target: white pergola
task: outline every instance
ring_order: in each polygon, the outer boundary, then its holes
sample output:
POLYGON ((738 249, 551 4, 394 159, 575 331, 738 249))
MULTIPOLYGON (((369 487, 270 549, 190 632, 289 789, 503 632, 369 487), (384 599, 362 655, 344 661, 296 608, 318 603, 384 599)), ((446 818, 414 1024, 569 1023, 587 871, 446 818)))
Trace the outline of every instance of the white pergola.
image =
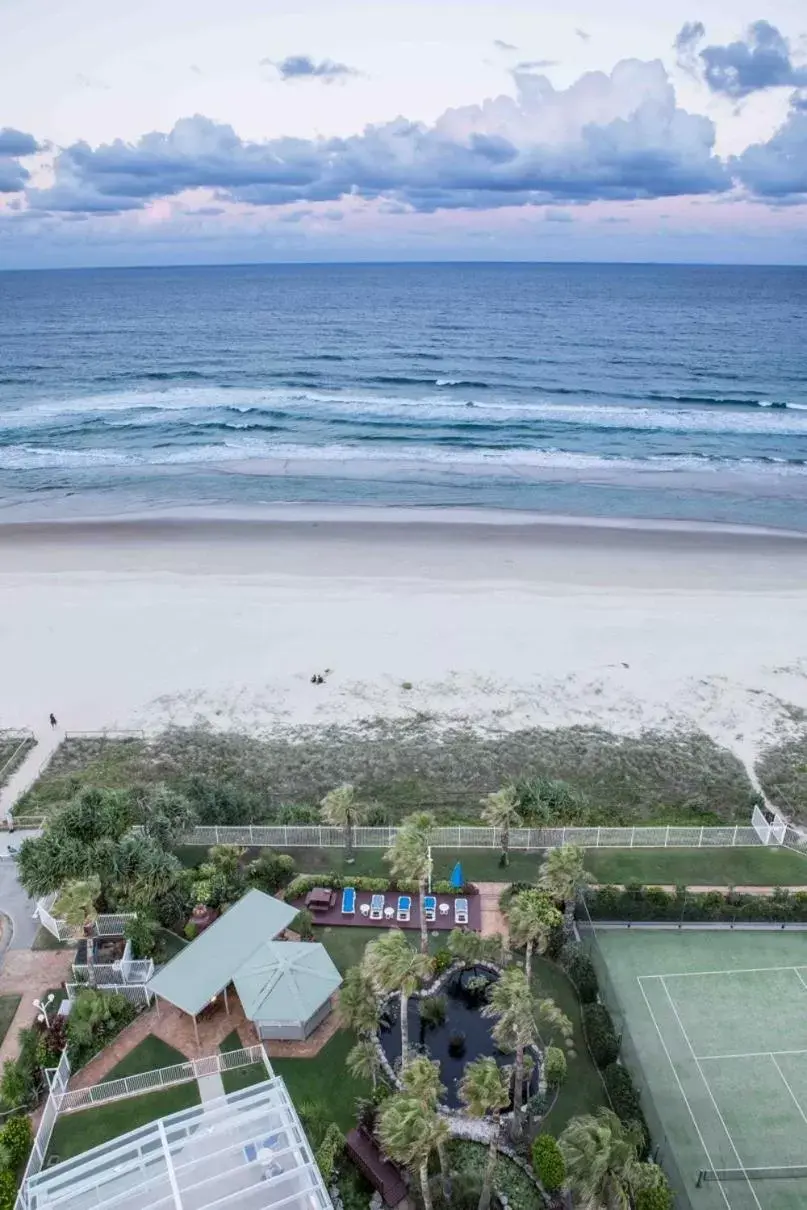
POLYGON ((331 1210, 332 1205, 298 1117, 281 1077, 274 1077, 262 1083, 165 1117, 32 1176, 20 1192, 23 1210, 190 1210, 281 1210, 331 1210))

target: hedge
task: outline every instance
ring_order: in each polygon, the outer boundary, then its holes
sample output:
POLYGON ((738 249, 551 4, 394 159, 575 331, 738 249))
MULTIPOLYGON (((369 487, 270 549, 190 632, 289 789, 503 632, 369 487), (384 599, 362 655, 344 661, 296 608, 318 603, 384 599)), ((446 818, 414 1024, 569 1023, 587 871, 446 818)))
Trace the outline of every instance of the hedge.
POLYGON ((593 1003, 582 1006, 582 1019, 586 1039, 594 1061, 599 1068, 603 1069, 615 1061, 619 1052, 619 1045, 610 1014, 605 1006, 599 1003, 593 1003))
POLYGON ((807 922, 807 892, 793 892, 777 888, 771 896, 744 894, 733 891, 691 892, 681 886, 671 893, 657 886, 630 884, 624 888, 608 886, 586 892, 588 910, 592 920, 693 922, 702 921, 751 921, 781 923, 807 922))
MULTIPOLYGON (((418 893, 419 885, 416 881, 391 879, 356 875, 357 876, 342 875, 331 872, 320 874, 300 874, 289 883, 286 889, 285 898, 291 900, 303 897, 310 891, 318 887, 339 890, 349 886, 360 892, 382 893, 393 890, 412 894, 418 893)), ((437 895, 454 893, 457 889, 448 881, 443 880, 432 883, 432 893, 437 895)), ((473 894, 476 889, 469 884, 464 887, 465 894, 473 894)))
POLYGON ((645 1140, 644 1154, 648 1153, 650 1146, 650 1134, 638 1094, 629 1071, 619 1063, 614 1062, 606 1066, 602 1074, 607 1094, 614 1111, 622 1122, 636 1122, 642 1129, 645 1140))
POLYGON ((586 954, 579 942, 569 940, 561 949, 558 960, 562 968, 568 975, 575 987, 581 1004, 592 1003, 597 1000, 599 988, 596 972, 590 957, 586 954))
POLYGON ((317 1151, 315 1158, 326 1186, 333 1180, 337 1160, 342 1153, 345 1145, 345 1137, 338 1125, 332 1122, 329 1126, 317 1151))
POLYGON ((557 1142, 553 1136, 548 1134, 539 1134, 534 1141, 532 1148, 532 1162, 534 1171, 543 1188, 549 1193, 554 1193, 562 1188, 566 1175, 564 1159, 557 1142))

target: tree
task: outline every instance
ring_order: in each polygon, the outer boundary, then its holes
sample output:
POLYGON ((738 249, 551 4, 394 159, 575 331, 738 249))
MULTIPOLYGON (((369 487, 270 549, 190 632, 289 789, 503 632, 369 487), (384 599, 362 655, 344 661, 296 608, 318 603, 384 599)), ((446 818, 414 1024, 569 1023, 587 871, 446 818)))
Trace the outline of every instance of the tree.
POLYGON ((405 1165, 418 1175, 423 1198, 424 1210, 434 1210, 428 1176, 428 1163, 432 1152, 449 1137, 448 1124, 439 1116, 434 1108, 428 1108, 416 1097, 402 1093, 385 1101, 380 1111, 378 1123, 378 1136, 384 1151, 392 1160, 405 1165))
POLYGON ((145 835, 153 839, 161 848, 170 849, 176 846, 188 832, 192 831, 198 820, 197 811, 188 798, 162 784, 134 788, 132 794, 132 807, 136 822, 141 826, 145 835))
POLYGON ((54 909, 60 919, 64 919, 69 926, 81 929, 85 935, 85 948, 86 954, 85 963, 88 969, 88 982, 92 987, 95 983, 94 972, 94 961, 93 926, 98 914, 96 907, 96 903, 100 895, 100 881, 95 875, 84 881, 76 880, 68 883, 62 888, 54 909))
POLYGON ((429 977, 431 970, 431 961, 428 955, 419 953, 410 946, 403 932, 398 929, 392 929, 367 946, 363 962, 365 972, 375 986, 386 993, 397 992, 400 998, 401 1060, 402 1072, 406 1068, 409 1057, 408 1020, 408 1000, 422 981, 429 977))
POLYGON ((356 1079, 369 1080, 375 1090, 381 1069, 381 1064, 376 1043, 372 1037, 361 1037, 349 1052, 346 1058, 346 1067, 349 1073, 356 1079))
POLYGON ((459 1090, 460 1098, 467 1110, 472 1116, 482 1118, 489 1114, 493 1118, 487 1159, 478 1210, 488 1210, 491 1198, 501 1132, 501 1113, 509 1104, 509 1079, 492 1057, 482 1057, 467 1064, 459 1090))
POLYGON ((558 1143, 566 1166, 567 1182, 582 1210, 630 1210, 634 1184, 641 1179, 643 1165, 639 1164, 638 1155, 642 1142, 642 1132, 632 1124, 623 1124, 610 1109, 601 1108, 595 1115, 586 1115, 572 1119, 561 1134, 558 1143))
POLYGON ((584 851, 579 847, 572 844, 549 849, 539 871, 538 885, 555 900, 563 902, 567 925, 571 927, 574 915, 574 905, 578 894, 594 881, 593 875, 584 869, 584 851))
POLYGON ((434 816, 428 812, 419 812, 406 817, 399 829, 394 843, 384 856, 394 876, 405 881, 417 881, 419 888, 421 943, 421 952, 426 955, 428 948, 428 932, 424 904, 431 865, 429 841, 436 822, 434 816))
MULTIPOLYGON (((437 1108, 440 1099, 446 1090, 440 1080, 440 1067, 438 1062, 428 1059, 424 1054, 412 1058, 402 1074, 402 1083, 405 1092, 419 1100, 430 1112, 437 1108)), ((436 1142, 441 1171, 443 1190, 447 1200, 450 1195, 450 1172, 445 1147, 445 1138, 441 1136, 436 1142)))
POLYGON ((510 902, 508 911, 510 938, 515 945, 526 947, 525 971, 528 982, 531 978, 533 949, 543 954, 547 947, 551 930, 562 923, 561 913, 555 908, 549 896, 544 892, 537 890, 527 890, 516 894, 510 902))
POLYGON ((328 792, 320 802, 320 816, 325 824, 343 829, 345 848, 345 860, 347 864, 353 861, 353 828, 362 824, 366 820, 370 805, 357 799, 354 785, 344 784, 328 792))
POLYGON ((352 1031, 359 1037, 376 1034, 379 1026, 381 1014, 378 995, 365 969, 359 966, 349 968, 346 973, 340 990, 337 1011, 340 1025, 352 1031))
POLYGON ((475 932, 456 928, 451 930, 446 943, 453 960, 462 962, 465 967, 472 967, 482 962, 501 963, 505 952, 505 942, 500 934, 493 934, 485 937, 475 932))
POLYGON ((507 785, 498 791, 490 794, 481 800, 482 809, 482 817, 489 826, 499 829, 503 865, 508 866, 509 860, 510 830, 523 822, 520 814, 518 793, 514 785, 507 785))
POLYGON ((524 971, 516 966, 505 969, 498 980, 490 989, 489 1003, 482 1008, 482 1016, 497 1019, 491 1034, 502 1051, 513 1053, 515 1057, 514 1070, 513 1108, 511 1132, 514 1141, 520 1137, 522 1125, 521 1114, 525 1064, 525 1050, 536 1043, 538 1035, 534 1001, 524 971))

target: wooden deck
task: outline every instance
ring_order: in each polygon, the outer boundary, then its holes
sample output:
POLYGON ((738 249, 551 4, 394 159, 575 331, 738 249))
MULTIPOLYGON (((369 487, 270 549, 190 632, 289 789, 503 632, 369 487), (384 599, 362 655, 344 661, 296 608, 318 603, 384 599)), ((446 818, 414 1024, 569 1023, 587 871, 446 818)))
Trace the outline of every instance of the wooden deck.
MULTIPOLYGON (((314 925, 382 928, 396 927, 415 930, 420 930, 420 909, 418 895, 410 895, 411 907, 409 922, 397 921, 397 910, 390 919, 385 916, 381 920, 371 919, 360 911, 362 905, 369 905, 372 898, 372 892, 356 892, 355 913, 348 915, 341 912, 342 892, 338 891, 335 905, 326 911, 312 911, 314 925)), ((436 919, 428 924, 429 931, 449 931, 456 927, 466 927, 477 932, 481 931, 482 916, 480 895, 476 894, 442 894, 436 896, 438 907, 436 919), (466 925, 457 925, 454 914, 454 901, 458 898, 465 898, 468 902, 468 920, 466 925), (449 910, 446 914, 439 911, 439 904, 448 904, 449 910)), ((397 909, 398 892, 386 892, 385 905, 389 908, 397 909)), ((305 906, 304 898, 291 901, 292 905, 299 909, 305 906)))
POLYGON ((383 1157, 375 1141, 364 1130, 352 1129, 346 1137, 346 1150, 348 1155, 374 1188, 380 1192, 387 1206, 395 1207, 405 1198, 407 1191, 406 1186, 400 1172, 390 1161, 383 1157))

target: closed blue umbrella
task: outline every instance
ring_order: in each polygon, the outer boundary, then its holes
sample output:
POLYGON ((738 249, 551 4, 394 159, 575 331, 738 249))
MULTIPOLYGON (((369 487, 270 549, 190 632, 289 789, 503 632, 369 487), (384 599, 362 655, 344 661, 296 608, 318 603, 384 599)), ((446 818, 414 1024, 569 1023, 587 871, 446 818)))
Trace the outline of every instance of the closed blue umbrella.
POLYGON ((450 879, 452 888, 459 890, 463 888, 464 884, 464 880, 461 863, 458 861, 453 868, 450 879))

